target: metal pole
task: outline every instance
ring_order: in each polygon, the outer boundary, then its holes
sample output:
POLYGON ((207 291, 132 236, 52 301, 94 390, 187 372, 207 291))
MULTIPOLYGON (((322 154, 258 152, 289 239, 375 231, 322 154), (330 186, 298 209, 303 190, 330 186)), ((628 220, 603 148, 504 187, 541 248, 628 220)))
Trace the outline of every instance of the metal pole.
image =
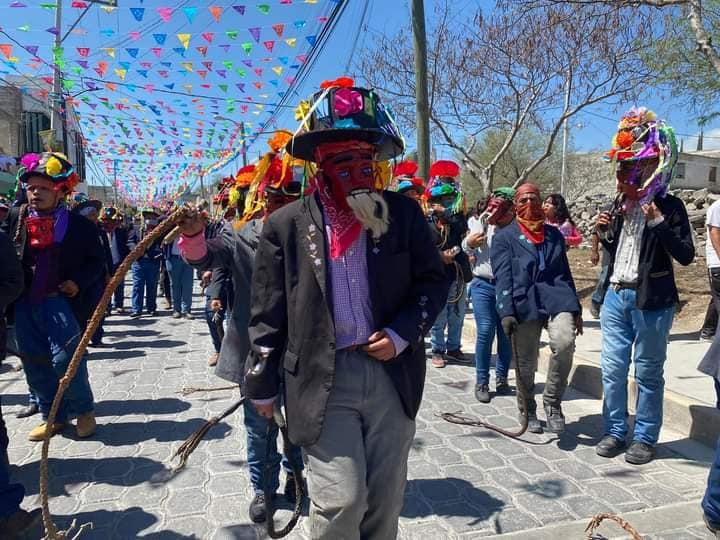
POLYGON ((114 164, 114 168, 113 172, 114 176, 113 180, 114 200, 114 204, 117 209, 118 205, 118 201, 117 180, 117 159, 114 159, 113 162, 114 164))
MULTIPOLYGON (((568 120, 567 116, 563 123, 563 133, 562 150, 561 167, 560 190, 560 194, 564 196, 566 184, 567 148, 569 132, 568 120)), ((569 108, 571 84, 570 85, 571 73, 571 68, 568 71, 565 87, 565 96, 563 113, 566 114, 569 108)))
POLYGON ((243 167, 247 166, 247 149, 245 135, 245 126, 244 122, 240 122, 241 145, 243 167))
POLYGON ((412 0, 411 8, 416 80, 416 130, 418 163, 420 175, 427 181, 430 162, 429 106, 427 72, 427 49, 424 6, 424 0, 412 0))
POLYGON ((204 183, 204 175, 202 174, 201 173, 199 177, 200 183, 201 198, 206 201, 206 195, 204 183))
MULTIPOLYGON (((61 74, 57 64, 55 64, 53 74, 53 107, 51 117, 51 129, 53 133, 54 142, 57 138, 57 130, 63 124, 63 120, 60 116, 61 90, 61 74)), ((56 31, 54 39, 54 46, 56 49, 61 46, 62 10, 62 0, 57 0, 55 12, 55 27, 56 31)), ((63 138, 63 144, 67 143, 65 135, 63 138)), ((66 148, 63 146, 63 152, 66 152, 66 148)))

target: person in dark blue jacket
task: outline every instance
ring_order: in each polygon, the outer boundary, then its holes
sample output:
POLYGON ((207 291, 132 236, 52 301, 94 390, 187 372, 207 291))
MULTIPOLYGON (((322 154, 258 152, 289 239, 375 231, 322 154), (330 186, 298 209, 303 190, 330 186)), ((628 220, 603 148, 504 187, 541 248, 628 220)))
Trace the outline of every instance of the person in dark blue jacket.
MULTIPOLYGON (((161 241, 158 240, 150 246, 140 258, 132 264, 131 268, 133 281, 132 296, 132 307, 131 318, 141 318, 144 303, 149 315, 153 316, 157 315, 157 291, 162 255, 161 241)), ((154 210, 143 210, 143 224, 140 230, 133 229, 128 236, 128 248, 132 251, 145 235, 150 233, 159 223, 159 214, 154 210)))
MULTIPOLYGON (((112 207, 105 207, 100 218, 102 227, 107 237, 110 251, 110 275, 114 275, 117 269, 129 253, 128 240, 128 230, 122 226, 122 217, 116 208, 112 207)), ((125 286, 123 281, 114 291, 112 309, 114 309, 120 314, 125 313, 124 305, 125 293, 125 286)))
POLYGON ((557 228, 545 224, 540 192, 536 185, 523 184, 515 194, 516 220, 495 235, 491 249, 491 263, 496 282, 497 309, 504 332, 515 341, 517 374, 530 394, 528 404, 529 431, 541 434, 542 428, 537 416, 534 395, 534 377, 537 366, 540 338, 543 327, 547 327, 551 354, 543 398, 549 432, 559 433, 564 430, 565 424, 561 403, 572 364, 576 334, 582 332, 581 309, 566 253, 564 237, 557 228))

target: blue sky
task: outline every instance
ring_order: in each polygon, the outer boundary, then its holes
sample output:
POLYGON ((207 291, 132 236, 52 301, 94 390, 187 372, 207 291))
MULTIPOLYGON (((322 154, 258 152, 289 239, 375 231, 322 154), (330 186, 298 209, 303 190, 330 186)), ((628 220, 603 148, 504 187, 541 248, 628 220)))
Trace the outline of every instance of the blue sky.
MULTIPOLYGON (((119 169, 130 195, 171 190, 184 181, 196 181, 195 166, 218 161, 217 151, 228 146, 239 147, 239 121, 244 121, 248 134, 256 131, 277 111, 275 127, 295 127, 293 107, 317 89, 321 81, 352 73, 360 51, 372 45, 373 35, 393 33, 406 26, 411 14, 407 0, 350 0, 343 15, 304 83, 296 88, 284 109, 275 106, 302 64, 301 56, 309 51, 312 38, 318 35, 337 0, 178 0, 119 0, 120 7, 110 14, 94 5, 64 44, 63 59, 72 94, 98 87, 76 97, 85 135, 93 141, 95 156, 89 182, 96 183, 112 174, 112 159, 118 159, 119 169), (112 90, 105 87, 107 81, 117 84, 112 90), (121 156, 111 149, 120 143, 121 156)), ((0 43, 13 46, 0 69, 2 77, 11 74, 49 75, 47 64, 32 65, 32 48, 38 46, 37 54, 45 63, 52 63, 52 34, 46 30, 53 26, 54 10, 43 9, 41 0, 0 0, 0 15, 6 35, 0 35, 0 43), (11 6, 25 3, 25 8, 11 6)), ((616 125, 617 112, 598 105, 571 119, 572 136, 578 151, 605 148, 616 125)), ((648 99, 645 103, 676 128, 687 149, 694 148, 695 121, 673 100, 648 99)), ((479 7, 492 9, 493 0, 456 0, 453 5, 459 18, 479 7)), ((81 11, 82 0, 64 0, 64 31, 81 11)), ((720 148, 720 122, 707 128, 706 148, 720 148)), ((266 133, 250 138, 250 159, 265 151, 266 133)), ((238 169, 239 158, 215 172, 228 174, 238 169)), ((426 0, 426 14, 431 20, 436 0, 426 0)), ((451 156, 447 148, 437 145, 440 156, 451 156)), ((405 135, 412 146, 412 132, 405 135)))

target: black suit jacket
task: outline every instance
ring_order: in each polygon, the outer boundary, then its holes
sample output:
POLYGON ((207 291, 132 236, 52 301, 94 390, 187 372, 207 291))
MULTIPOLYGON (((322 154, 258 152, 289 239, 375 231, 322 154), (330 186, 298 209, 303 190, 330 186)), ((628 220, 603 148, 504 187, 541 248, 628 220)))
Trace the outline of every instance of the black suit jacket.
MULTIPOLYGON (((639 263, 636 302, 639 309, 655 310, 674 306, 679 300, 678 293, 674 277, 673 259, 686 267, 694 260, 695 252, 691 230, 686 209, 682 201, 670 194, 663 197, 655 197, 654 202, 665 218, 663 222, 651 228, 646 226, 643 232, 639 263)), ((601 241, 610 254, 610 262, 605 285, 609 283, 614 271, 617 247, 624 221, 623 215, 619 215, 612 225, 608 234, 601 235, 601 241)))
MULTIPOLYGON (((269 398, 278 394, 281 372, 284 380, 290 441, 301 446, 310 445, 320 437, 327 402, 333 383, 335 364, 335 332, 322 211, 315 195, 281 208, 271 216, 264 226, 254 265, 249 333, 253 353, 268 353, 267 365, 260 375, 245 378, 246 396, 255 399, 269 398)), ((369 237, 367 252, 368 279, 375 329, 389 327, 411 345, 394 360, 383 364, 392 380, 408 417, 414 418, 420 406, 424 384, 426 362, 423 339, 446 300, 449 287, 441 260, 424 217, 417 203, 399 194, 383 192, 390 209, 391 222, 388 232, 376 243, 369 237)))

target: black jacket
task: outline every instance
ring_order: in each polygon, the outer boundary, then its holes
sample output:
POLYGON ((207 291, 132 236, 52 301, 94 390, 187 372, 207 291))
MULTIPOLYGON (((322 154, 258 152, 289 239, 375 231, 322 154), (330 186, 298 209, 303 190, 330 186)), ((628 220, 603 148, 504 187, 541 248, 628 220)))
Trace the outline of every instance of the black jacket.
POLYGON ((0 319, 4 316, 5 309, 23 292, 23 270, 12 243, 9 237, 4 233, 0 232, 0 319))
MULTIPOLYGON (((108 237, 107 233, 104 233, 106 238, 108 238, 108 247, 111 249, 110 242, 114 241, 119 254, 120 259, 119 264, 126 258, 130 251, 130 247, 128 245, 128 229, 121 227, 117 227, 114 232, 114 238, 108 237)), ((112 254, 110 254, 110 259, 112 262, 112 254)))
MULTIPOLYGON (((646 226, 643 234, 640 255, 637 289, 637 307, 641 309, 654 310, 674 306, 679 300, 674 276, 672 259, 687 267, 694 260, 695 254, 690 225, 685 207, 681 200, 671 195, 663 197, 656 197, 654 201, 664 217, 664 221, 652 228, 646 226)), ((619 215, 611 225, 609 233, 601 237, 601 241, 608 251, 610 259, 605 285, 607 286, 613 274, 617 247, 623 224, 623 216, 619 215)))
MULTIPOLYGON (((83 217, 70 212, 67 232, 61 244, 58 265, 60 282, 71 280, 76 283, 80 292, 69 300, 80 325, 84 326, 95 308, 97 301, 95 290, 96 282, 104 280, 105 276, 104 270, 105 260, 96 225, 83 217)), ((8 230, 12 232, 17 254, 22 254, 22 263, 24 274, 24 291, 28 293, 32 283, 35 258, 27 240, 27 232, 25 226, 18 228, 21 208, 26 212, 26 207, 12 208, 8 218, 8 230)))
MULTIPOLYGON (((274 213, 264 225, 254 265, 249 335, 253 353, 268 352, 268 363, 261 375, 246 378, 246 396, 255 399, 269 398, 278 394, 281 368, 284 377, 287 417, 291 442, 301 446, 313 444, 320 436, 328 398, 333 385, 335 365, 335 333, 326 241, 321 208, 315 195, 288 205, 274 213)), ((367 252, 368 281, 375 329, 389 327, 411 345, 393 361, 383 363, 397 390, 407 417, 414 418, 420 406, 424 384, 426 361, 423 339, 446 301, 449 287, 438 251, 433 242, 425 218, 416 202, 399 194, 384 191, 391 218, 389 231, 376 243, 369 238, 367 252)))
MULTIPOLYGON (((152 244, 151 244, 138 260, 138 261, 147 260, 160 262, 163 257, 162 244, 162 240, 159 239, 152 244)), ((144 231, 140 232, 137 228, 134 228, 128 233, 126 247, 128 248, 128 252, 136 247, 144 237, 145 235, 144 231)))

